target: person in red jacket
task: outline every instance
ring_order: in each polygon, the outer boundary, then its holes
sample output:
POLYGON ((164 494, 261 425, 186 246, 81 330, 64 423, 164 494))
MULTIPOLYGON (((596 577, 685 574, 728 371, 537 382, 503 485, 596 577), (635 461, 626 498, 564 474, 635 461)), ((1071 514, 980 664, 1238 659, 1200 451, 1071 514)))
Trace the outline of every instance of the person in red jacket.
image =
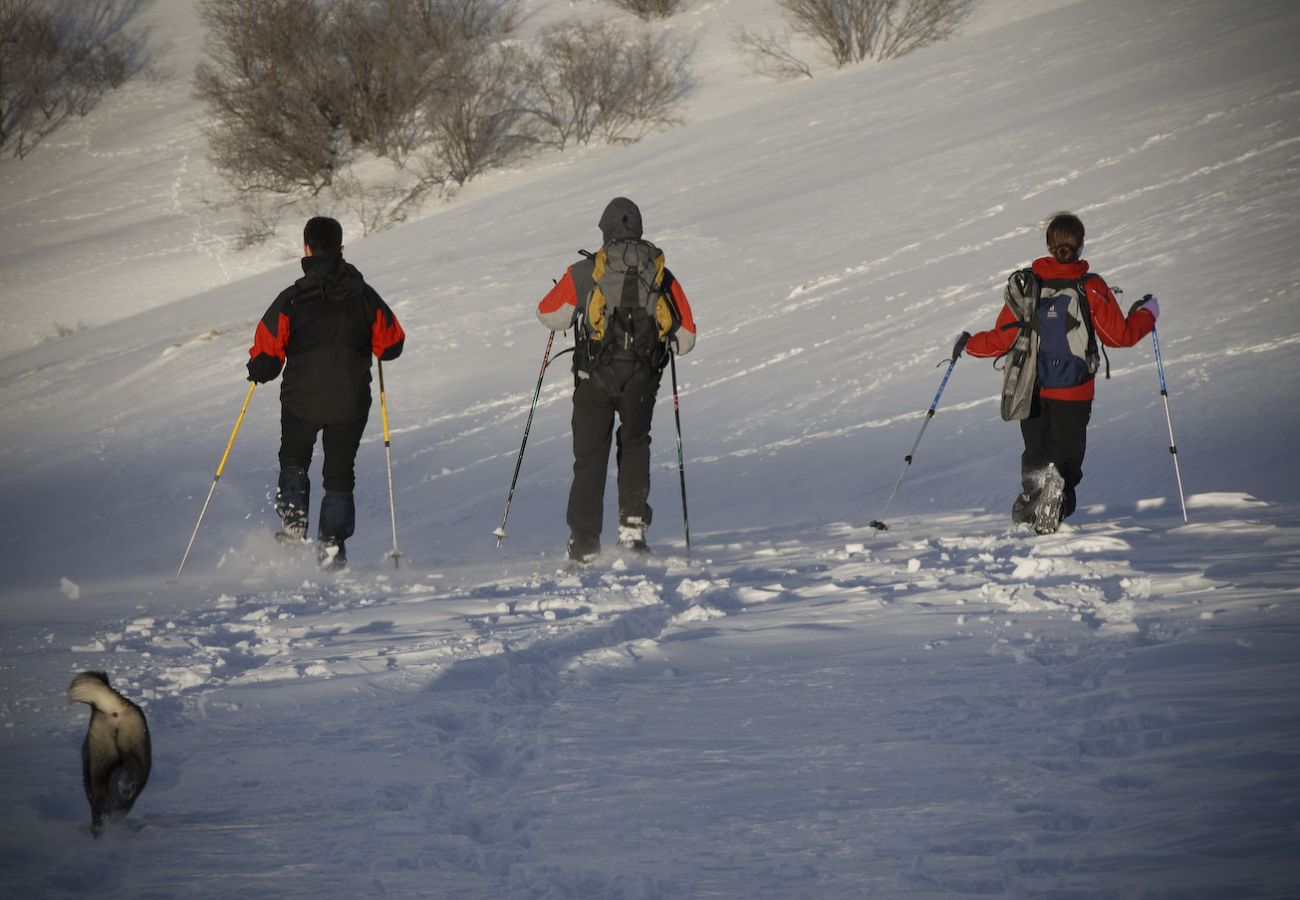
POLYGON ((275 537, 285 543, 302 542, 307 533, 310 486, 307 473, 318 434, 322 435, 324 495, 320 505, 317 552, 322 567, 333 570, 346 566, 345 541, 355 529, 355 459, 371 405, 371 357, 393 361, 403 352, 405 333, 390 308, 352 265, 343 260, 342 226, 333 218, 313 217, 304 226, 303 277, 280 293, 257 325, 247 367, 249 380, 259 383, 269 382, 284 372, 281 387, 281 438, 276 508, 283 525, 275 537))
POLYGON ((953 359, 964 352, 973 357, 1000 357, 1009 352, 1023 327, 1034 330, 1037 350, 1034 392, 1027 416, 1019 421, 1024 445, 1021 460, 1022 490, 1013 504, 1012 516, 1015 523, 1032 523, 1037 533, 1055 532, 1061 520, 1071 515, 1077 506, 1076 487, 1082 481, 1087 429, 1094 397, 1096 361, 1080 357, 1075 351, 1083 344, 1087 323, 1081 320, 1090 313, 1095 339, 1110 347, 1131 347, 1152 331, 1160 311, 1154 296, 1139 301, 1125 314, 1104 278, 1089 272, 1089 264, 1080 257, 1086 233, 1082 221, 1071 213, 1059 213, 1050 220, 1046 230, 1047 256, 1034 260, 1031 270, 1041 286, 1081 286, 1087 309, 1077 316, 1067 311, 1068 297, 1045 288, 1028 323, 1022 321, 1010 304, 1004 305, 993 328, 973 334, 964 331, 954 346, 953 359))
POLYGON ((566 549, 571 562, 589 564, 600 552, 605 484, 612 437, 617 440, 619 546, 637 552, 647 552, 645 535, 652 516, 649 497, 651 420, 662 373, 671 353, 684 354, 694 348, 696 324, 682 285, 664 265, 663 252, 642 238, 641 210, 630 200, 619 196, 608 204, 598 223, 604 240, 601 249, 569 267, 550 292, 538 303, 537 316, 552 331, 575 328, 572 430, 574 462, 566 519, 571 534, 566 549), (620 423, 614 432, 615 415, 620 423))

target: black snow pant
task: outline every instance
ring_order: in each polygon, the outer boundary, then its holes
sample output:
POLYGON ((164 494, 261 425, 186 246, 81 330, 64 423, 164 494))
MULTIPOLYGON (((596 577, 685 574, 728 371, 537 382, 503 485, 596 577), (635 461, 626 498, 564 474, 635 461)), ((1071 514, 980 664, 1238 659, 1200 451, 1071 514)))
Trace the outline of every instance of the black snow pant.
POLYGON ((318 525, 318 538, 322 541, 344 541, 355 531, 355 506, 353 494, 355 483, 355 459, 368 417, 368 406, 358 420, 339 424, 313 422, 302 418, 282 406, 281 423, 282 429, 279 459, 281 468, 276 506, 286 532, 303 536, 307 528, 310 493, 308 473, 318 432, 322 435, 324 496, 322 500, 318 525))
POLYGON ((649 526, 653 512, 648 502, 650 486, 650 429, 662 371, 631 361, 615 360, 599 367, 590 378, 579 378, 573 395, 572 429, 574 460, 574 476, 570 492, 566 518, 574 548, 581 552, 599 551, 609 456, 613 439, 617 442, 616 459, 620 524, 639 519, 642 526, 649 526), (615 433, 614 421, 617 414, 619 424, 615 433))
POLYGON ((1092 400, 1074 401, 1044 399, 1037 396, 1033 399, 1029 417, 1020 422, 1024 448, 1021 460, 1022 497, 1028 496, 1030 502, 1041 485, 1042 470, 1050 463, 1054 464, 1064 482, 1061 512, 1062 518, 1068 517, 1076 508, 1076 486, 1082 481, 1087 429, 1090 418, 1092 400))

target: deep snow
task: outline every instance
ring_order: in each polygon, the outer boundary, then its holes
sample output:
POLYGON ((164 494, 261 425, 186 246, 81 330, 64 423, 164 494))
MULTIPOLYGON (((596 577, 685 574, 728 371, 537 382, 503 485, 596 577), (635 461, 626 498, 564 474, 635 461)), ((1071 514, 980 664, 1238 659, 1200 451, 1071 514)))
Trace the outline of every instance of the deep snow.
MULTIPOLYGON (((1293 474, 1297 277, 1291 264, 1300 216, 1300 11, 1291 2, 989 2, 975 9, 967 36, 889 64, 775 86, 738 75, 717 36, 734 4, 702 4, 673 26, 705 34, 695 120, 624 150, 594 150, 490 178, 417 222, 349 245, 348 255, 393 305, 410 334, 406 356, 387 367, 402 570, 383 565, 392 542, 377 410, 361 454, 353 572, 334 578, 284 554, 270 539, 278 409, 274 385, 257 390, 183 578, 168 586, 243 398, 242 364, 255 321, 296 265, 230 281, 294 252, 285 245, 252 260, 153 237, 126 207, 75 186, 93 181, 153 192, 133 152, 169 155, 165 140, 132 145, 132 118, 165 84, 139 85, 30 161, 0 163, 4 209, 4 356, 0 358, 0 495, 13 523, 0 543, 6 587, 0 621, 0 853, 12 897, 437 896, 492 897, 1285 897, 1300 893, 1293 865, 1300 821, 1296 607, 1300 483, 1293 474), (559 572, 568 471, 566 375, 547 377, 501 551, 493 542, 545 339, 531 306, 595 233, 600 207, 615 193, 635 197, 698 313, 701 342, 679 369, 694 558, 684 556, 670 397, 660 392, 652 561, 610 559, 580 576, 559 572), (1089 224, 1088 258, 1114 285, 1161 296, 1160 332, 1191 520, 1182 524, 1150 344, 1111 352, 1112 378, 1099 386, 1079 514, 1058 535, 1040 538, 1009 528, 1019 437, 996 413, 997 374, 981 361, 960 360, 881 533, 872 531, 937 386, 954 335, 993 323, 1005 274, 1039 253, 1042 218, 1067 207, 1089 224), (151 717, 155 775, 125 826, 91 841, 77 758, 86 712, 64 706, 66 683, 82 668, 103 668, 151 717), (71 186, 47 218, 82 221, 112 247, 159 242, 113 278, 60 229, 23 229, 11 211, 39 210, 49 182, 71 186), (47 315, 91 326, 31 347, 47 315), (173 294, 130 298, 128 285, 157 280, 173 294), (120 145, 118 168, 76 143, 120 145)), ((179 49, 196 46, 181 5, 152 9, 179 49)), ((162 128, 184 143, 181 107, 162 128)))

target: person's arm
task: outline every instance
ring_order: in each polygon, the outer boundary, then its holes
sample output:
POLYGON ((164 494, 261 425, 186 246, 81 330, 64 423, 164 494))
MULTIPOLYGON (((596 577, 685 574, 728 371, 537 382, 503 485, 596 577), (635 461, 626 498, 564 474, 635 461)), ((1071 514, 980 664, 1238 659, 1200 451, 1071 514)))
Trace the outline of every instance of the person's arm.
POLYGON ((964 352, 973 357, 984 358, 1001 356, 1010 350, 1020 330, 1015 314, 1008 305, 1004 304, 993 329, 970 334, 964 346, 964 352))
POLYGON ((570 267, 563 276, 538 304, 537 315, 542 324, 552 331, 566 330, 572 326, 577 307, 577 291, 573 276, 572 267, 570 267))
POLYGON ((382 361, 394 360, 400 356, 404 348, 405 333, 392 310, 378 294, 371 289, 376 311, 371 327, 371 345, 373 354, 382 361))
POLYGON ((274 380, 280 373, 285 362, 287 345, 290 333, 290 320, 287 312, 288 302, 292 295, 293 287, 282 292, 273 302, 257 325, 247 364, 248 379, 260 384, 274 380))
POLYGON ((1088 277, 1085 285, 1095 333, 1105 345, 1120 348, 1133 346, 1150 333, 1154 327, 1158 313, 1158 304, 1153 305, 1139 301, 1125 316, 1113 292, 1100 276, 1088 277))
POLYGON ((671 301, 677 313, 678 323, 668 338, 676 344, 675 351, 678 355, 685 355, 694 347, 696 340, 696 325, 689 302, 680 282, 669 273, 664 273, 669 283, 668 290, 671 301))

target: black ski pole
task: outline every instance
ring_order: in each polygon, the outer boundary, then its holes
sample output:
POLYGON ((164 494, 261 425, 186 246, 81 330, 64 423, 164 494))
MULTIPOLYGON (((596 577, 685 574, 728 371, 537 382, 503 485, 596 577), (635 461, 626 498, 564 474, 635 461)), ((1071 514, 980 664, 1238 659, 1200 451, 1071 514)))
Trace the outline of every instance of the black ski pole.
MULTIPOLYGON (((1171 418, 1166 382, 1157 331, 1154 324, 1151 333, 1159 380, 1160 392, 1163 401, 1168 427, 1170 444, 1169 451, 1172 456, 1173 460, 1183 519, 1185 523, 1189 522, 1180 469, 1178 454, 1171 418)), ((1151 295, 1146 295, 1145 299, 1151 295)))
POLYGON ((927 412, 923 424, 911 449, 905 458, 905 464, 887 502, 885 509, 880 518, 869 523, 870 527, 880 530, 888 530, 884 520, 888 517, 889 510, 905 475, 912 462, 915 452, 930 421, 933 417, 943 391, 959 357, 959 353, 954 353, 933 400, 927 412))
MULTIPOLYGON (((550 355, 554 340, 555 332, 551 331, 549 336, 534 392, 519 451, 501 522, 498 528, 492 532, 497 538, 496 547, 500 547, 503 540, 506 536, 505 527, 519 475, 523 456, 537 404, 545 373, 552 359, 550 355)), ((572 351, 572 347, 557 354, 556 358, 572 351)))
POLYGON ((675 362, 676 352, 670 352, 670 364, 673 392, 673 402, 676 427, 676 442, 678 461, 678 468, 682 502, 686 553, 688 562, 691 558, 691 548, 687 502, 681 421, 679 395, 675 362))

